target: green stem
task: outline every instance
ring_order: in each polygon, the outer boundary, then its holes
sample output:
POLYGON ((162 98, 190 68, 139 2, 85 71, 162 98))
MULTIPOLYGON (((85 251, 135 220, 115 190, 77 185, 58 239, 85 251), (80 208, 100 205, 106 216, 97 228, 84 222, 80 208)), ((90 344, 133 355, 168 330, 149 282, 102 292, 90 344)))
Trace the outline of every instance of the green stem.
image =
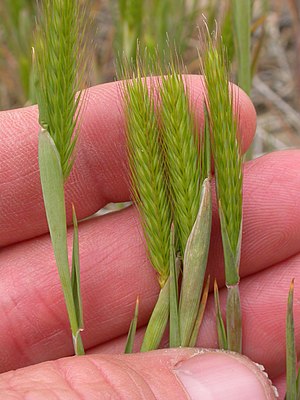
POLYGON ((227 297, 226 316, 227 338, 228 349, 235 352, 242 353, 242 317, 240 299, 239 288, 239 284, 235 284, 237 285, 227 287, 227 297))
POLYGON ((158 299, 151 316, 149 321, 147 327, 141 348, 141 352, 144 352, 156 349, 158 348, 161 341, 163 335, 165 331, 168 320, 170 303, 169 293, 170 287, 170 278, 168 278, 167 282, 161 290, 158 299))

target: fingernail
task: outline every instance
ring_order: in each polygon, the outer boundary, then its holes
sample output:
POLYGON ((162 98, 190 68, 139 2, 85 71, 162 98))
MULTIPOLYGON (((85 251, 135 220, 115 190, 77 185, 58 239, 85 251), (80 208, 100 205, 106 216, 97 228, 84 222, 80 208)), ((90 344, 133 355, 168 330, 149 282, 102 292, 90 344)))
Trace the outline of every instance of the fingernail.
POLYGON ((268 378, 263 368, 246 357, 235 353, 216 350, 209 350, 203 351, 199 350, 199 353, 184 361, 177 365, 174 371, 178 379, 182 384, 191 400, 222 400, 227 399, 234 400, 243 399, 243 400, 278 399, 277 391, 268 378))

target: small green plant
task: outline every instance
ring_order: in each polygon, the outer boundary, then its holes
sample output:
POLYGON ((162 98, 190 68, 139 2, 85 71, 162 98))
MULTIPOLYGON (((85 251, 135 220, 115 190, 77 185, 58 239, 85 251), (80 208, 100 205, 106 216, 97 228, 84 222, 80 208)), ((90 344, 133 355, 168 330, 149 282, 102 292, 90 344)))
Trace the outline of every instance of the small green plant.
POLYGON ((39 113, 39 122, 41 127, 39 135, 39 167, 44 201, 48 224, 58 271, 61 282, 71 327, 75 353, 84 354, 80 333, 83 328, 82 306, 81 302, 78 231, 75 209, 73 205, 73 220, 74 230, 73 243, 72 270, 70 274, 67 245, 67 232, 64 190, 64 184, 70 173, 74 159, 74 153, 80 122, 81 110, 84 95, 82 89, 84 82, 87 58, 85 48, 86 12, 75 0, 44 0, 35 41, 35 75, 39 113))

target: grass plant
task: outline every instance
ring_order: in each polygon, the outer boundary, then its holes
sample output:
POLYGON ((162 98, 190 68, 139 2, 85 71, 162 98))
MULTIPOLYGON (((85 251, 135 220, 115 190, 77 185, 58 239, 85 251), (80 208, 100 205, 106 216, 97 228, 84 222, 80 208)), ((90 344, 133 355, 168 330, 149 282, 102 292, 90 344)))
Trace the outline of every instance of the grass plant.
POLYGON ((170 345, 188 345, 196 340, 195 326, 199 327, 203 316, 203 311, 207 294, 201 299, 210 238, 211 214, 210 168, 207 161, 202 164, 201 155, 208 154, 210 164, 210 148, 207 153, 199 150, 199 134, 196 130, 193 116, 183 77, 178 71, 177 66, 173 65, 167 74, 147 81, 143 76, 140 60, 132 77, 123 84, 129 164, 131 173, 133 197, 139 210, 147 244, 149 258, 158 275, 161 290, 155 307, 148 324, 141 350, 146 351, 158 347, 167 324, 170 318, 170 345), (181 291, 177 289, 180 274, 183 268, 181 291))
POLYGON ((158 122, 156 118, 153 91, 148 89, 147 82, 142 76, 142 68, 138 62, 135 76, 130 80, 126 80, 124 88, 124 94, 128 153, 128 157, 131 174, 132 186, 132 192, 140 214, 147 245, 150 260, 158 275, 161 291, 147 328, 141 350, 146 351, 158 347, 167 324, 169 309, 169 284, 170 252, 169 248, 171 223, 171 208, 165 183, 165 175, 163 164, 163 156, 160 143, 158 122))
POLYGON ((73 206, 73 215, 74 229, 72 269, 71 273, 68 257, 66 216, 64 189, 64 184, 70 173, 74 159, 74 152, 78 131, 83 92, 81 91, 85 76, 87 59, 85 49, 86 14, 77 1, 73 0, 44 0, 42 8, 35 43, 35 75, 39 112, 39 122, 41 127, 39 135, 39 159, 40 175, 46 214, 55 257, 70 322, 75 353, 84 354, 80 333, 83 328, 83 323, 80 286, 78 230, 75 209, 73 206))
POLYGON ((229 85, 225 49, 221 41, 216 42, 217 38, 213 38, 209 36, 207 40, 207 47, 206 52, 201 61, 205 78, 206 92, 206 99, 209 116, 210 129, 212 137, 212 149, 215 166, 216 188, 219 214, 220 218, 225 266, 226 285, 228 290, 226 313, 227 345, 229 350, 242 352, 242 327, 239 288, 239 269, 242 229, 242 160, 240 144, 237 138, 237 123, 234 116, 233 103, 233 95, 229 85))

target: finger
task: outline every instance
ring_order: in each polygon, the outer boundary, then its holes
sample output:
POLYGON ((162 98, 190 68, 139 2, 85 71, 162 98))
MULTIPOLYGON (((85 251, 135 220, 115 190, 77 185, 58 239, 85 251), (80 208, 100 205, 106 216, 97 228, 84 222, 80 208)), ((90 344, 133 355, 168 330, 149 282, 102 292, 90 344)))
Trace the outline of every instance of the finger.
POLYGON ((194 349, 177 349, 172 350, 130 355, 88 356, 67 358, 30 367, 17 371, 13 371, 0 376, 0 388, 3 398, 8 399, 36 398, 43 399, 62 399, 78 398, 83 399, 102 398, 118 399, 122 398, 136 400, 143 399, 147 400, 158 399, 182 400, 187 399, 220 400, 225 398, 240 399, 242 394, 243 399, 270 400, 276 398, 270 382, 258 367, 247 358, 240 356, 221 352, 201 351, 194 349))
MULTIPOLYGON (((92 214, 110 202, 126 201, 130 198, 126 168, 126 153, 120 89, 118 83, 111 83, 91 88, 88 97, 88 102, 83 119, 82 130, 77 148, 75 166, 66 186, 66 203, 74 202, 77 206, 77 212, 79 220, 92 214)), ((39 180, 37 149, 38 128, 36 107, 22 109, 0 113, 0 154, 1 164, 0 187, 1 191, 0 204, 0 246, 34 237, 47 231, 46 221, 39 180)), ((255 112, 251 102, 241 90, 237 96, 239 103, 240 130, 242 137, 243 149, 246 150, 251 142, 255 131, 255 112)), ((200 126, 203 118, 203 92, 201 76, 190 76, 187 81, 191 88, 191 96, 200 126)), ((71 221, 71 213, 69 208, 67 221, 71 221)))
MULTIPOLYGON (((243 353, 254 361, 264 366, 270 378, 274 380, 285 373, 285 344, 286 318, 287 298, 291 280, 295 278, 296 282, 300 282, 300 254, 286 261, 243 279, 240 283, 243 325, 243 353)), ((214 302, 213 294, 210 294, 197 343, 197 347, 212 348, 218 348, 214 302)), ((115 353, 123 350, 126 342, 126 334, 89 350, 90 353, 115 353)), ((220 291, 220 299, 223 316, 225 322, 225 314, 227 291, 223 287, 220 291)), ((300 308, 300 287, 296 286, 294 308, 295 315, 299 314, 300 308)), ((300 322, 295 320, 295 335, 296 347, 300 355, 300 322)), ((144 334, 144 328, 140 328, 136 335, 135 352, 139 350, 144 334)), ((166 335, 161 343, 162 347, 168 347, 168 338, 166 335)))
MULTIPOLYGON (((90 348, 127 332, 137 295, 141 295, 140 326, 147 322, 158 292, 158 283, 146 258, 143 236, 137 213, 133 207, 121 212, 85 222, 79 226, 82 274, 82 295, 84 303, 85 332, 84 337, 85 348, 90 348)), ((72 343, 62 294, 48 235, 12 246, 1 252, 0 261, 2 268, 2 277, 0 281, 0 303, 2 307, 0 327, 0 365, 5 370, 72 354, 72 343)), ((256 219, 245 218, 244 228, 248 235, 244 243, 243 256, 241 262, 241 275, 245 276, 268 266, 268 260, 264 258, 264 250, 270 254, 272 264, 278 263, 299 251, 299 240, 294 240, 299 224, 295 205, 299 200, 300 191, 294 189, 297 175, 293 168, 294 159, 292 155, 299 152, 274 153, 273 158, 269 158, 274 176, 279 176, 283 164, 291 174, 290 179, 283 179, 280 192, 274 182, 274 189, 257 191, 259 186, 265 187, 270 181, 270 172, 263 158, 256 161, 245 176, 245 184, 253 179, 253 190, 245 193, 245 199, 256 211, 256 219), (258 231, 251 226, 261 223, 264 231, 258 231), (281 217, 277 209, 281 208, 287 216, 281 217), (259 172, 260 182, 255 185, 255 178, 259 172), (293 201, 286 193, 293 194, 293 201), (268 204, 268 215, 264 206, 268 204), (290 165, 283 160, 289 159, 290 165), (275 188, 279 196, 274 195, 275 188), (278 220, 282 226, 278 229, 278 220), (253 196, 247 200, 248 194, 253 196), (266 171, 266 179, 263 178, 266 171)), ((213 277, 214 271, 223 269, 220 251, 211 253, 209 270, 213 277)), ((219 239, 214 237, 213 243, 219 239)))

